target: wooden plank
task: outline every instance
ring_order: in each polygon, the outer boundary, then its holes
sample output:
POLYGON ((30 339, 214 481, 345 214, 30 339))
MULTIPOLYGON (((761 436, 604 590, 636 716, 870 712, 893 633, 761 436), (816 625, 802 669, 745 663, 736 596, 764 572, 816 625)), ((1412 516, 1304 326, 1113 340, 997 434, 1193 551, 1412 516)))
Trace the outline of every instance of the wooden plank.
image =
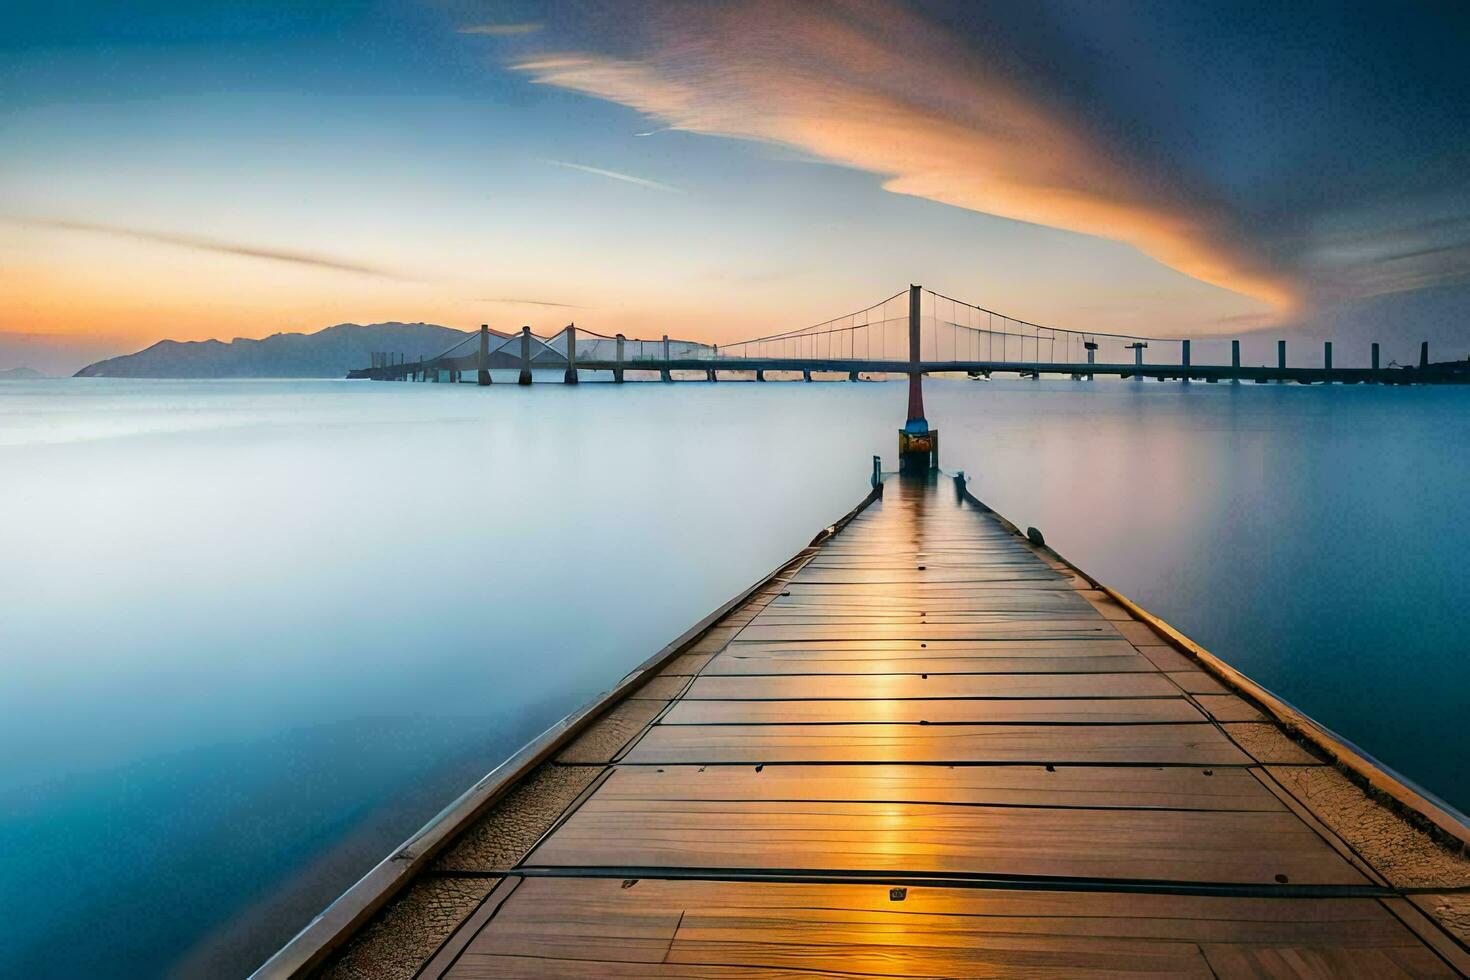
POLYGON ((1177 697, 1180 691, 1157 673, 1093 674, 936 674, 866 674, 731 676, 703 675, 695 679, 685 697, 689 699, 738 700, 961 698, 1030 698, 1177 697))
POLYGON ((1247 770, 1236 768, 1057 767, 1021 766, 812 765, 808 766, 767 766, 758 772, 750 766, 621 766, 596 791, 608 799, 732 801, 773 800, 979 804, 1064 807, 1281 811, 1287 808, 1247 770))
POLYGON ((762 625, 757 619, 740 633, 742 640, 800 641, 885 640, 1001 639, 1019 637, 1050 639, 1089 638, 1116 639, 1118 635, 1111 623, 1100 618, 1083 620, 1058 620, 964 624, 876 624, 762 625))
POLYGON ((1109 810, 1105 820, 1092 810, 883 803, 616 800, 593 795, 525 860, 525 867, 706 868, 754 870, 787 869, 817 872, 928 873, 1254 884, 1268 887, 1285 880, 1301 885, 1363 885, 1367 880, 1290 812, 1109 810))
POLYGON ((992 656, 1003 657, 1126 656, 1141 653, 1133 645, 1118 637, 1099 636, 1041 639, 1022 635, 1000 639, 891 639, 881 640, 869 639, 781 641, 753 641, 742 638, 731 643, 723 651, 729 657, 755 656, 759 657, 790 656, 802 657, 834 655, 844 659, 863 657, 886 659, 908 656, 921 657, 979 657, 992 656))
POLYGON ((839 674, 952 673, 986 674, 1033 673, 1156 673, 1155 666, 1150 661, 1136 654, 1108 656, 1038 657, 951 657, 947 658, 915 657, 891 659, 849 658, 834 655, 806 657, 793 655, 765 658, 731 655, 722 655, 711 662, 703 672, 705 676, 732 676, 814 674, 835 675, 839 674))
POLYGON ((957 723, 1118 724, 1204 722, 1207 718, 1186 698, 1105 699, 1066 699, 836 700, 767 701, 680 700, 662 720, 662 724, 793 724, 870 723, 943 724, 957 723))
POLYGON ((833 725, 673 725, 652 727, 623 757, 629 763, 867 763, 890 762, 968 764, 982 763, 1192 765, 1245 765, 1253 761, 1211 725, 1106 725, 1102 726, 837 724, 833 725))

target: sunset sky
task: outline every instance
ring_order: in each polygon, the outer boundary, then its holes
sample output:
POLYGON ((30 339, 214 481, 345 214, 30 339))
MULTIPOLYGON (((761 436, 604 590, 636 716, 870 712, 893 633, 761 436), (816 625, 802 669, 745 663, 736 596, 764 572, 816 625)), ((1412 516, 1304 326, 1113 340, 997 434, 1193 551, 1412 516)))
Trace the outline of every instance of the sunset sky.
POLYGON ((1075 328, 1192 336, 1262 330, 1407 345, 1426 338, 1463 357, 1470 346, 1470 17, 1462 3, 1385 4, 1050 0, 985 3, 511 3, 398 0, 336 3, 10 0, 0 17, 0 368, 29 363, 59 371, 159 340, 244 337, 384 319, 553 330, 571 320, 596 330, 726 341, 803 325, 867 305, 913 282, 1028 319, 1075 328))

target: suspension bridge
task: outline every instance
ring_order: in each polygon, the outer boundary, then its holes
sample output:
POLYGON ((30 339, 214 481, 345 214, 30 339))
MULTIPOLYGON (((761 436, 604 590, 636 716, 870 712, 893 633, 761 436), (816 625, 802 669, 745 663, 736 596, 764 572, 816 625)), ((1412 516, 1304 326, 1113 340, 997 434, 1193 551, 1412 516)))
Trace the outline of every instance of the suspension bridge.
POLYGON ((518 384, 530 384, 536 371, 559 370, 565 383, 576 384, 584 372, 604 372, 620 384, 630 375, 674 380, 767 379, 767 373, 811 381, 817 374, 857 381, 866 376, 960 373, 976 377, 1009 374, 1037 379, 1047 375, 1089 380, 1098 377, 1214 382, 1375 383, 1470 383, 1470 361, 1430 363, 1427 342, 1420 345, 1417 365, 1381 365, 1379 343, 1371 344, 1368 367, 1334 367, 1332 342, 1325 342, 1316 364, 1288 364, 1286 340, 1276 341, 1275 364, 1243 364, 1240 341, 1217 338, 1167 338, 1055 328, 1020 320, 913 285, 868 308, 800 329, 722 345, 665 336, 655 339, 608 336, 570 325, 551 337, 538 337, 527 327, 512 335, 493 331, 487 325, 436 357, 413 360, 386 351, 374 356, 372 365, 351 371, 348 377, 377 380, 492 383, 492 371, 516 371, 518 384))

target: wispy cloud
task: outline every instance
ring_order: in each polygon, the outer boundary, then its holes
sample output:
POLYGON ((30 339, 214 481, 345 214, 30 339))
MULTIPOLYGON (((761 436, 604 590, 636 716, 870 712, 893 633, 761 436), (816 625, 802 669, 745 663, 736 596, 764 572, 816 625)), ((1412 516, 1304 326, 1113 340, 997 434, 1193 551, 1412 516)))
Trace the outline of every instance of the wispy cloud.
POLYGON ((659 191, 684 195, 684 190, 660 182, 614 171, 570 162, 551 159, 541 159, 539 162, 632 184, 659 191))
POLYGON ((517 23, 470 25, 458 29, 458 33, 469 35, 478 35, 503 37, 508 36, 522 36, 537 33, 543 29, 542 23, 525 22, 517 23))
POLYGON ((1138 148, 1104 142, 1086 122, 1002 75, 995 65, 907 9, 883 0, 857 0, 836 4, 795 4, 770 0, 742 0, 729 4, 658 6, 644 34, 651 39, 632 57, 586 51, 541 56, 513 65, 538 83, 579 92, 635 108, 672 129, 767 142, 882 176, 884 189, 986 213, 1122 241, 1191 277, 1263 300, 1283 312, 1300 302, 1303 286, 1292 270, 1282 271, 1239 218, 1188 179, 1138 148))
POLYGON ((586 307, 575 304, 530 299, 518 298, 492 297, 494 298, 480 298, 476 302, 511 305, 527 305, 545 307, 576 309, 585 309, 586 307))
POLYGON ((32 227, 107 235, 206 252, 266 260, 390 279, 402 279, 406 277, 384 269, 321 254, 224 241, 196 235, 67 220, 26 216, 0 216, 0 220, 32 227))

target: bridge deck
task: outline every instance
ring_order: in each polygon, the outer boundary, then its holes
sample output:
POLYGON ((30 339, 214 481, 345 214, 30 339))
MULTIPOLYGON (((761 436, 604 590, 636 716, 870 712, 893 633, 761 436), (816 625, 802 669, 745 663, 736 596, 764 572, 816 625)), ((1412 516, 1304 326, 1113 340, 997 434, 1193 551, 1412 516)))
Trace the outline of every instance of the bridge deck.
MULTIPOLYGON (((429 936, 425 977, 1046 976, 1082 970, 1103 974, 1455 976, 1469 964, 1462 942, 1440 926, 1469 909, 1470 863, 1378 804, 1067 565, 942 485, 893 480, 884 497, 749 601, 537 773, 563 788, 474 830, 437 860, 431 887, 464 886, 449 922, 412 925, 397 949, 429 936)), ((369 942, 339 958, 328 973, 384 976, 369 942)))

